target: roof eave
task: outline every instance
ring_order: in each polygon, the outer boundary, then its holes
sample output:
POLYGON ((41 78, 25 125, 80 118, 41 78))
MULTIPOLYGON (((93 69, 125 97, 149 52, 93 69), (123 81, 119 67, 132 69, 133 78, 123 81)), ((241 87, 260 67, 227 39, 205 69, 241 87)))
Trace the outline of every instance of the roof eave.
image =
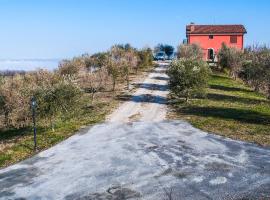
POLYGON ((246 32, 230 32, 216 33, 211 32, 207 33, 203 33, 197 32, 199 33, 188 33, 188 32, 185 34, 190 35, 229 35, 227 34, 232 35, 242 34, 243 35, 248 33, 246 32))

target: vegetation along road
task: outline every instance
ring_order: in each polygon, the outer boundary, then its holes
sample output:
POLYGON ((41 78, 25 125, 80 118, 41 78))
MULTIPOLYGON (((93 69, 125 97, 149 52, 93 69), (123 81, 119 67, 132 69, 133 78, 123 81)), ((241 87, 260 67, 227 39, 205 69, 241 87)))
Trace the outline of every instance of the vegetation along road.
POLYGON ((4 169, 0 170, 0 199, 15 199, 19 198, 32 199, 161 199, 246 199, 262 199, 270 196, 270 149, 253 144, 224 138, 220 136, 213 135, 195 128, 187 122, 179 120, 164 121, 166 114, 166 97, 168 93, 166 69, 167 65, 162 64, 151 73, 142 84, 137 84, 138 89, 133 95, 120 97, 126 101, 113 113, 107 117, 107 122, 84 129, 63 142, 29 159, 4 169))

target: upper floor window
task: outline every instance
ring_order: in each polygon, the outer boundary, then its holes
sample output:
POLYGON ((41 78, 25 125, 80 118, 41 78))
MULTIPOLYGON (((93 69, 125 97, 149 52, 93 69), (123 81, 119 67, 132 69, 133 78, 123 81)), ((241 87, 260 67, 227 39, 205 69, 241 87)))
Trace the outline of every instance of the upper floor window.
POLYGON ((230 43, 234 43, 232 44, 237 43, 237 36, 230 36, 230 43))
POLYGON ((215 37, 213 35, 209 35, 209 39, 213 39, 215 37))

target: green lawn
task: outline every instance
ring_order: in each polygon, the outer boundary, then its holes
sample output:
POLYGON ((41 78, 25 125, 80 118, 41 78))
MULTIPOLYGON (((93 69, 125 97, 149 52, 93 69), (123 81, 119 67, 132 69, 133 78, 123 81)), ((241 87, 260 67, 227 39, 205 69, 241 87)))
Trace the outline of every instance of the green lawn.
POLYGON ((223 74, 214 73, 209 80, 209 87, 207 91, 207 98, 203 99, 193 99, 188 103, 186 103, 182 100, 172 101, 172 108, 168 118, 175 119, 184 119, 192 123, 196 127, 210 132, 235 139, 258 143, 259 145, 270 146, 270 101, 264 96, 253 91, 247 87, 240 81, 235 81, 223 74))

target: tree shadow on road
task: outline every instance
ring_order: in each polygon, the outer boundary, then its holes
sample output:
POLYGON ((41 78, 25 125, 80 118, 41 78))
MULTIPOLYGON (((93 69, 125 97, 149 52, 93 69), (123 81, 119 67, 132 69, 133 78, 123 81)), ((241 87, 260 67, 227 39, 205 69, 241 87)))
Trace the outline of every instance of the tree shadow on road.
POLYGON ((167 98, 158 95, 144 94, 142 95, 120 95, 116 97, 118 100, 123 101, 128 101, 138 103, 150 103, 161 104, 166 105, 167 103, 167 98))
POLYGON ((151 83, 135 83, 137 84, 132 84, 137 88, 141 88, 149 90, 162 91, 168 91, 169 87, 168 89, 168 85, 157 84, 151 83))
POLYGON ((168 81, 170 79, 168 77, 156 76, 157 77, 153 77, 152 79, 164 81, 168 81))

